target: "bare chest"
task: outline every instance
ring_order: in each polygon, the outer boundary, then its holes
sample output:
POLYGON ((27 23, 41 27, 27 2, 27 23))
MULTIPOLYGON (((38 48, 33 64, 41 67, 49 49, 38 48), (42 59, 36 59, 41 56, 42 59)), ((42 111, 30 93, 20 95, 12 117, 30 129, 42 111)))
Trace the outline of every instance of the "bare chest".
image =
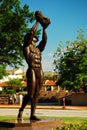
POLYGON ((41 55, 41 53, 39 49, 31 45, 29 48, 30 48, 30 53, 36 54, 37 55, 41 55))

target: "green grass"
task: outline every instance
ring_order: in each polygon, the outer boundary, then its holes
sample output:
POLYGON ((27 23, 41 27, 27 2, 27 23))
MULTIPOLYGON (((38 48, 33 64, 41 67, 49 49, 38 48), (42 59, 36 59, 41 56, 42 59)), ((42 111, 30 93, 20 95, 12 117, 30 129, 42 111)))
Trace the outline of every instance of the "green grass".
POLYGON ((61 119, 64 123, 65 124, 63 128, 58 128, 52 130, 87 130, 87 118, 79 117, 62 117, 61 119))
MULTIPOLYGON (((58 119, 62 120, 66 123, 68 124, 72 123, 75 124, 83 122, 87 122, 87 118, 79 117, 38 117, 42 119, 47 119, 45 118, 50 119, 58 119)), ((0 116, 0 121, 9 121, 16 120, 18 118, 15 116, 0 116)), ((24 120, 25 118, 25 120, 30 118, 28 117, 23 117, 24 120)))
MULTIPOLYGON (((57 117, 38 117, 41 119, 50 119, 48 120, 52 119, 55 120, 59 119, 63 121, 65 125, 64 126, 63 128, 57 128, 59 127, 51 129, 54 130, 87 130, 87 118, 79 117, 59 117, 61 118, 57 117)), ((9 121, 7 122, 12 122, 13 120, 13 122, 17 120, 17 117, 15 116, 0 116, 0 122, 9 121)), ((22 119, 27 120, 25 119, 29 120, 29 117, 25 117, 22 119)))
POLYGON ((61 117, 61 118, 64 122, 68 124, 72 123, 75 124, 85 122, 87 122, 87 118, 79 117, 61 117))
POLYGON ((3 121, 1 122, 5 121, 9 121, 16 120, 16 117, 14 116, 0 116, 0 122, 3 121))

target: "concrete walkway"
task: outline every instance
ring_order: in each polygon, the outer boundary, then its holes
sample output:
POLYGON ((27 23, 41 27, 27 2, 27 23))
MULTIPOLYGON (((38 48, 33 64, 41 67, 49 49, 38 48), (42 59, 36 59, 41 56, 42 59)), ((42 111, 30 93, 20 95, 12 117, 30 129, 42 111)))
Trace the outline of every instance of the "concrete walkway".
MULTIPOLYGON (((38 109, 37 107, 35 114, 36 112, 36 116, 40 117, 38 116, 46 117, 44 116, 49 117, 86 117, 87 119, 87 108, 86 110, 82 109, 76 110, 78 109, 61 109, 63 108, 59 109, 60 108, 56 109, 51 109, 53 108, 46 109, 46 107, 44 108, 42 108, 38 109)), ((16 118, 19 110, 19 109, 15 107, 16 108, 0 108, 0 116, 16 116, 16 118)), ((28 116, 26 117, 30 117, 30 113, 31 109, 24 109, 23 116, 23 117, 28 116)))

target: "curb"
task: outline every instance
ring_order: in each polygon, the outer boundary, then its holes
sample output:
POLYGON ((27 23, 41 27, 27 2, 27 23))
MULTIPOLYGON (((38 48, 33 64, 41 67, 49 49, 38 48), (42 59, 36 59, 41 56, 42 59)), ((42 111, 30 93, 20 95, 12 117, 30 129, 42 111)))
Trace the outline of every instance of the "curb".
MULTIPOLYGON (((37 109, 59 109, 64 110, 62 109, 67 110, 87 110, 87 106, 65 106, 63 109, 63 106, 53 106, 51 105, 49 106, 37 105, 37 109)), ((20 105, 0 105, 0 108, 8 108, 11 109, 9 108, 14 109, 19 109, 20 107, 20 105)), ((28 105, 27 104, 26 109, 30 109, 30 105, 28 105)))

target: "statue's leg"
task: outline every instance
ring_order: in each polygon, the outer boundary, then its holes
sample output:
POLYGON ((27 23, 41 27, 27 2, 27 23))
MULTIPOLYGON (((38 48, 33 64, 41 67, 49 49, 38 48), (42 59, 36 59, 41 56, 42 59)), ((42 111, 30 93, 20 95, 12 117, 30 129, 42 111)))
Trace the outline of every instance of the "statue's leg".
POLYGON ((28 70, 26 75, 27 77, 27 84, 28 88, 27 86, 28 90, 28 96, 29 94, 31 99, 34 95, 35 90, 36 80, 35 73, 33 69, 29 69, 31 70, 28 70))
POLYGON ((19 112, 18 115, 17 120, 22 120, 22 117, 23 111, 26 105, 28 104, 29 100, 29 95, 28 94, 24 96, 22 104, 20 110, 19 108, 19 112))
POLYGON ((38 97, 34 97, 36 98, 31 98, 31 113, 30 120, 38 120, 36 121, 41 120, 35 116, 36 104, 37 106, 38 101, 38 97))
POLYGON ((31 69, 26 72, 28 72, 27 75, 28 78, 26 79, 28 79, 27 82, 29 86, 28 87, 28 91, 30 96, 31 102, 31 109, 30 120, 36 120, 37 119, 34 114, 35 114, 36 105, 37 99, 35 96, 36 94, 36 81, 37 83, 36 78, 35 70, 31 69), (29 77, 28 75, 29 72, 29 77))
POLYGON ((40 72, 39 70, 39 74, 37 71, 36 76, 37 76, 36 79, 36 83, 35 90, 33 98, 31 98, 31 115, 30 119, 33 120, 41 120, 35 116, 35 112, 36 108, 39 98, 40 91, 43 83, 43 74, 42 69, 40 72))

